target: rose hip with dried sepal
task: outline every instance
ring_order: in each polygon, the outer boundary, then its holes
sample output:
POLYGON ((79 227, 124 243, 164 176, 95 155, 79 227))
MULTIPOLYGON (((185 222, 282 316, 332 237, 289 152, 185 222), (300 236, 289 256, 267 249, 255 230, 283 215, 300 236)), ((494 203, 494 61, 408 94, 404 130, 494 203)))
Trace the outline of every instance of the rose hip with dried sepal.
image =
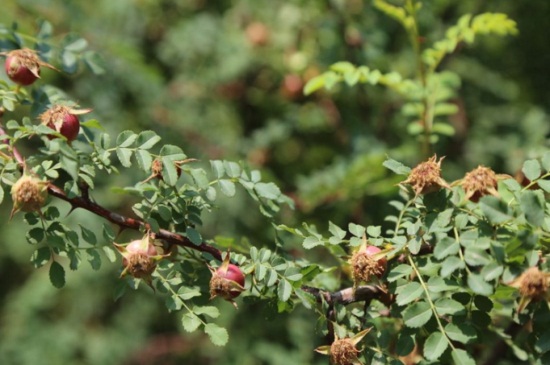
MULTIPOLYGON (((80 122, 78 116, 84 114, 91 112, 91 109, 78 109, 62 105, 54 105, 39 116, 39 118, 42 123, 50 128, 55 130, 66 138, 70 142, 74 141, 77 137, 80 129, 80 122)), ((47 136, 51 139, 56 136, 47 136)))
POLYGON ((4 53, 2 54, 7 56, 5 63, 5 69, 6 73, 11 80, 19 85, 26 86, 30 85, 40 78, 40 67, 43 66, 56 70, 56 68, 40 59, 35 51, 27 48, 23 48, 4 53))
POLYGON ((384 252, 378 247, 366 244, 366 238, 365 241, 353 255, 349 262, 352 266, 352 272, 355 283, 362 282, 368 282, 373 275, 380 278, 384 275, 387 267, 387 259, 384 252))
POLYGON ((21 178, 15 182, 11 189, 12 198, 14 205, 9 219, 18 211, 29 212, 39 212, 41 208, 44 204, 47 197, 47 182, 25 173, 21 178))
POLYGON ((155 240, 151 238, 149 234, 147 234, 140 240, 131 241, 128 245, 114 244, 117 249, 123 256, 123 263, 124 269, 121 274, 122 277, 128 274, 135 278, 144 279, 151 287, 151 274, 155 271, 158 261, 167 256, 160 253, 161 248, 156 244, 155 240))
POLYGON ((228 252, 221 265, 217 269, 209 268, 212 273, 212 277, 209 284, 210 289, 211 299, 217 296, 219 296, 232 303, 236 308, 237 306, 233 299, 239 296, 244 290, 245 276, 239 267, 230 263, 230 255, 228 252))
POLYGON ((339 338, 335 333, 335 339, 332 344, 318 347, 315 351, 324 355, 329 355, 331 363, 337 365, 360 365, 364 364, 358 359, 358 354, 362 351, 356 348, 358 343, 362 341, 365 336, 369 333, 372 328, 368 328, 358 333, 351 337, 339 338))
POLYGON ((426 161, 419 164, 412 169, 407 179, 400 184, 409 184, 417 195, 422 195, 437 191, 443 188, 450 189, 450 185, 441 177, 441 163, 444 158, 437 161, 437 156, 434 155, 426 161))

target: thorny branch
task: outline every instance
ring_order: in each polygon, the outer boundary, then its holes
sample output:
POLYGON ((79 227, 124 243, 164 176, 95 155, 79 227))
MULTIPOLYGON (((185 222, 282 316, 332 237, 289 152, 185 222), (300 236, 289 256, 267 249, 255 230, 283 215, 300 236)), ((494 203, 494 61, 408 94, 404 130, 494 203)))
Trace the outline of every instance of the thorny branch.
MULTIPOLYGON (((145 222, 141 220, 125 216, 112 211, 98 204, 91 199, 86 188, 81 196, 70 197, 60 188, 49 181, 47 188, 49 194, 70 204, 72 209, 81 208, 105 219, 123 229, 142 230, 149 230, 149 225, 145 222)), ((356 302, 369 301, 373 299, 383 299, 386 294, 380 287, 372 285, 368 285, 355 288, 347 288, 334 292, 330 292, 317 288, 305 286, 302 289, 315 297, 319 303, 323 300, 331 305, 338 303, 346 305, 356 302)), ((222 252, 215 247, 207 243, 203 242, 197 245, 192 242, 185 236, 163 229, 155 232, 155 238, 162 240, 171 245, 175 245, 195 250, 212 255, 217 260, 222 261, 222 252)), ((22 166, 24 165, 24 159, 15 147, 11 147, 10 151, 17 162, 22 166)), ((7 136, 7 134, 0 125, 0 136, 7 136)), ((1 141, 9 145, 7 138, 1 139, 1 141)))

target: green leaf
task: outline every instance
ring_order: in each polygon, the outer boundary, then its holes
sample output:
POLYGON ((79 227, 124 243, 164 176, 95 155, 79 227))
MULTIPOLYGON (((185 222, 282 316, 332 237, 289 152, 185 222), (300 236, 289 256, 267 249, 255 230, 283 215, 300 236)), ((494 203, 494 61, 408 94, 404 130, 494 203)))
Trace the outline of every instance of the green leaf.
POLYGON ((159 155, 165 157, 173 161, 183 160, 187 157, 183 152, 183 150, 179 147, 174 145, 166 144, 161 149, 159 155))
POLYGON ((200 189, 208 189, 209 187, 209 181, 205 170, 201 168, 195 168, 190 170, 190 172, 195 182, 200 189))
POLYGON ((223 194, 229 197, 233 197, 235 195, 236 191, 235 185, 233 181, 226 179, 220 179, 218 183, 223 194))
POLYGON ((494 258, 485 250, 472 245, 467 247, 464 252, 464 258, 467 264, 473 266, 483 266, 489 264, 494 258))
POLYGON ((117 136, 116 143, 117 147, 122 148, 128 148, 132 146, 139 136, 132 131, 130 130, 126 130, 122 132, 117 136))
POLYGON ((550 171, 550 151, 548 151, 544 153, 541 159, 541 162, 543 167, 546 172, 550 171))
POLYGON ((223 177, 225 173, 225 170, 223 165, 223 161, 219 160, 211 160, 210 162, 212 170, 216 173, 215 174, 216 178, 219 179, 223 177))
POLYGON ((292 286, 290 282, 284 278, 279 281, 279 282, 277 290, 279 300, 283 302, 284 302, 288 301, 292 293, 292 286))
POLYGON ((91 244, 91 245, 95 245, 97 242, 96 236, 95 236, 94 232, 88 229, 81 225, 80 224, 82 238, 87 242, 91 244))
POLYGON ((233 178, 238 178, 241 174, 241 168, 238 163, 230 161, 223 161, 224 168, 228 177, 233 178))
POLYGON ((88 256, 88 261, 90 264, 93 270, 99 270, 101 266, 101 258, 97 250, 95 249, 87 249, 86 252, 88 256))
POLYGON ((112 247, 108 246, 103 246, 102 249, 104 252, 108 260, 112 263, 116 262, 117 258, 116 254, 112 247))
POLYGON ((550 331, 547 329, 537 340, 535 344, 535 348, 537 352, 542 353, 540 354, 550 351, 550 331))
POLYGON ((415 346, 415 334, 410 332, 412 331, 406 328, 405 328, 399 332, 398 338, 395 350, 398 356, 405 356, 409 354, 414 350, 415 346))
POLYGON ((196 245, 200 245, 202 242, 202 237, 200 233, 195 229, 191 227, 187 227, 186 230, 186 235, 192 243, 196 245))
POLYGON ((476 365, 476 363, 474 359, 464 350, 460 349, 453 349, 451 353, 451 355, 455 365, 476 365))
POLYGON ((466 323, 460 323, 456 324, 450 323, 445 326, 445 331, 447 335, 451 340, 459 342, 465 344, 469 343, 473 341, 477 338, 477 333, 474 327, 466 323))
POLYGON ((201 324, 202 323, 199 317, 193 313, 187 313, 182 316, 182 325, 185 331, 188 332, 192 332, 196 330, 201 324))
POLYGON ((122 165, 123 166, 127 168, 131 167, 131 158, 133 151, 133 150, 126 148, 117 148, 116 151, 117 156, 119 160, 122 165))
POLYGON ((198 315, 202 315, 203 314, 208 316, 212 318, 216 318, 219 317, 220 313, 217 307, 211 306, 196 306, 193 308, 193 312, 198 315))
POLYGON ((322 245, 323 245, 323 242, 321 238, 319 237, 313 236, 309 236, 305 238, 303 242, 303 247, 306 249, 311 249, 317 246, 322 245))
POLYGON ((387 159, 387 160, 383 162, 383 166, 384 166, 389 169, 395 173, 399 175, 407 175, 410 173, 411 169, 408 167, 397 161, 390 158, 387 159))
POLYGON ((65 271, 63 267, 56 261, 52 261, 49 271, 49 277, 51 282, 54 287, 58 288, 62 288, 65 284, 65 271))
POLYGON ((204 330, 205 332, 209 337, 212 343, 217 346, 224 346, 228 341, 229 337, 226 329, 219 326, 213 323, 208 323, 207 325, 206 323, 204 330))
POLYGON ((304 93, 305 95, 309 95, 314 92, 322 88, 325 84, 325 79, 324 74, 322 74, 312 78, 308 81, 304 87, 304 93))
POLYGON ((436 244, 434 250, 434 257, 439 260, 441 260, 448 256, 457 254, 460 248, 460 244, 455 239, 451 237, 446 236, 439 240, 436 244))
POLYGON ((284 275, 288 281, 297 281, 301 280, 303 276, 299 267, 289 267, 285 270, 284 275))
MULTIPOLYGON (((445 123, 434 123, 433 127, 432 128, 432 133, 435 133, 446 136, 453 136, 455 133, 455 129, 452 125, 445 123)), ((441 115, 446 114, 454 114, 454 111, 457 110, 456 106, 453 104, 448 104, 451 105, 456 109, 452 110, 451 109, 441 110, 441 113, 436 113, 441 115)))
POLYGON ((348 228, 349 232, 353 235, 359 238, 360 238, 365 234, 366 228, 360 225, 358 225, 354 223, 349 223, 348 228))
POLYGON ((330 221, 329 222, 329 231, 332 235, 336 237, 340 240, 343 240, 346 235, 346 232, 336 225, 330 221))
POLYGON ((474 299, 474 303, 476 307, 482 311, 486 312, 490 312, 494 306, 493 302, 489 297, 478 295, 476 295, 474 299))
POLYGON ((171 186, 173 186, 177 183, 178 177, 178 173, 173 159, 169 157, 165 156, 161 158, 163 168, 162 169, 162 173, 163 181, 167 184, 171 186))
POLYGON ((85 39, 73 33, 69 33, 63 40, 64 48, 73 52, 82 52, 87 47, 88 43, 85 39))
POLYGON ((42 247, 37 249, 32 253, 31 260, 35 268, 39 268, 41 267, 50 261, 51 257, 51 251, 49 247, 42 247))
POLYGON ((396 300, 397 305, 402 306, 407 304, 419 298, 423 294, 423 289, 419 282, 412 282, 408 283, 399 289, 398 294, 396 300))
POLYGON ((405 264, 401 264, 391 269, 389 273, 387 278, 388 282, 392 282, 395 281, 400 278, 407 276, 411 274, 413 270, 411 266, 405 264))
POLYGON ((490 223, 497 225, 513 219, 513 218, 510 214, 508 206, 506 203, 495 197, 491 196, 485 196, 480 199, 479 204, 483 213, 490 223))
POLYGON ((541 179, 537 181, 537 183, 541 189, 542 188, 546 193, 550 192, 550 180, 545 180, 541 179))
POLYGON ((29 243, 34 245, 39 243, 43 241, 45 236, 44 228, 40 227, 36 227, 31 229, 26 233, 26 238, 29 243))
POLYGON ((178 295, 183 301, 188 300, 194 297, 202 296, 201 295, 201 293, 198 287, 189 287, 181 286, 178 290, 178 295))
POLYGON ((142 131, 138 136, 136 141, 139 149, 143 150, 147 150, 151 148, 161 140, 161 137, 157 135, 154 131, 148 130, 144 131, 142 131))
POLYGON ((488 296, 492 294, 493 292, 493 286, 485 280, 482 276, 477 274, 471 273, 468 277, 468 286, 476 293, 482 295, 488 296))
POLYGON ((426 340, 424 344, 424 352, 423 350, 424 355, 428 360, 433 361, 437 360, 443 353, 447 349, 448 345, 448 341, 446 337, 440 332, 433 332, 426 340))
POLYGON ((254 189, 259 196, 269 200, 275 200, 280 197, 281 193, 281 192, 278 186, 273 183, 261 183, 261 182, 254 185, 254 189))
POLYGON ((483 278, 487 281, 491 281, 496 279, 500 277, 502 274, 504 270, 503 266, 501 266, 498 262, 494 261, 493 261, 484 266, 480 273, 483 278))
POLYGON ((150 172, 151 170, 152 161, 152 157, 150 153, 149 152, 144 150, 139 149, 135 151, 135 156, 138 163, 138 165, 142 170, 146 172, 150 172))
POLYGON ((539 227, 543 224, 545 216, 544 203, 544 198, 540 191, 527 190, 520 195, 519 200, 521 208, 525 215, 527 222, 536 227, 539 227))
POLYGON ((418 328, 422 326, 428 322, 432 316, 433 313, 428 303, 424 301, 419 301, 406 308, 403 312, 403 318, 406 326, 413 328, 418 328))
POLYGON ((459 302, 453 299, 447 298, 441 298, 434 302, 438 315, 453 315, 460 314, 465 312, 465 307, 459 302))
POLYGON ((523 165, 522 170, 522 171, 526 178, 532 181, 535 180, 540 177, 541 173, 541 166, 538 160, 534 159, 530 159, 532 160, 526 160, 523 165))
POLYGON ((101 74, 105 73, 105 63, 104 61, 98 53, 93 51, 86 51, 83 55, 83 59, 85 63, 92 72, 97 75, 101 75, 101 74))

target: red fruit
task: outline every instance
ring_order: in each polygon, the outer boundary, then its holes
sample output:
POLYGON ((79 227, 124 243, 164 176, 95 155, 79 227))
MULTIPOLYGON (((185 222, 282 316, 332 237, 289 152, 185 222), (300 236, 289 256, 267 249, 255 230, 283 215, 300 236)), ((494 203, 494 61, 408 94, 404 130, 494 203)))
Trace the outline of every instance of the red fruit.
POLYGON ((26 86, 35 82, 40 76, 40 67, 44 66, 55 70, 55 68, 47 63, 42 61, 33 50, 26 48, 15 50, 3 54, 7 55, 5 63, 5 70, 9 78, 14 82, 20 85, 26 86))
POLYGON ((142 240, 135 240, 131 242, 126 246, 126 251, 131 254, 142 254, 150 256, 155 256, 158 254, 156 248, 152 243, 148 243, 147 245, 144 245, 142 240))
MULTIPOLYGON (((55 130, 64 136, 70 142, 76 139, 78 135, 80 127, 79 119, 77 115, 88 113, 92 109, 74 109, 67 106, 59 105, 55 105, 39 116, 40 121, 50 128, 55 130)), ((55 137, 53 136, 49 136, 50 139, 55 137)))
POLYGON ((22 49, 20 50, 15 50, 8 53, 8 56, 5 62, 5 70, 9 78, 16 83, 24 86, 32 84, 37 79, 40 77, 40 61, 35 52, 29 49, 22 49))
MULTIPOLYGON (((367 245, 364 251, 367 255, 368 256, 372 256, 382 251, 379 247, 375 246, 367 245)), ((387 266, 387 260, 385 256, 383 256, 377 260, 378 265, 382 270, 384 272, 387 266)), ((382 276, 383 273, 382 273, 378 276, 382 276)))
POLYGON ((123 256, 123 265, 125 268, 122 275, 130 274, 131 276, 148 280, 155 269, 158 261, 162 256, 158 252, 156 247, 153 242, 155 242, 148 237, 142 238, 144 239, 131 241, 127 246, 123 246, 115 244, 115 246, 123 256))
POLYGON ((360 249, 353 255, 350 261, 353 268, 353 275, 355 282, 363 281, 368 282, 373 274, 380 279, 383 276, 387 267, 387 260, 385 256, 379 253, 383 250, 375 246, 362 245, 360 249))
MULTIPOLYGON (((219 276, 224 278, 224 279, 233 281, 237 283, 241 286, 244 286, 245 282, 245 277, 239 267, 233 264, 229 264, 226 270, 225 271, 222 267, 218 268, 216 272, 219 276)), ((234 296, 237 296, 241 293, 238 293, 234 296)))
POLYGON ((218 296, 230 301, 239 296, 244 289, 245 277, 239 267, 233 264, 230 264, 228 260, 224 260, 222 264, 218 269, 214 271, 210 283, 210 288, 211 298, 218 296))

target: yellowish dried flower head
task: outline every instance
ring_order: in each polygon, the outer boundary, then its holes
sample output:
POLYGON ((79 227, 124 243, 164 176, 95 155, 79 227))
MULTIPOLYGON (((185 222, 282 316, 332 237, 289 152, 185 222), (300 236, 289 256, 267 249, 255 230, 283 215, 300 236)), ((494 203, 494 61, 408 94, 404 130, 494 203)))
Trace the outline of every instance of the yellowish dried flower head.
POLYGON ((522 311, 531 301, 539 301, 544 299, 549 300, 549 295, 548 290, 550 286, 549 279, 550 273, 540 271, 538 267, 531 267, 524 272, 517 278, 509 284, 507 284, 518 289, 521 296, 520 303, 518 307, 518 313, 522 311))
POLYGON ((24 175, 11 187, 11 193, 14 204, 11 215, 18 211, 31 212, 39 211, 44 204, 47 197, 47 182, 41 180, 35 177, 28 175, 24 175))
POLYGON ((534 300, 539 300, 543 298, 548 290, 549 286, 547 274, 541 271, 536 267, 530 268, 521 275, 521 282, 519 287, 519 291, 522 296, 528 297, 534 300))
POLYGON ((498 181, 501 177, 501 175, 497 175, 492 169, 480 165, 475 169, 467 173, 464 178, 460 182, 460 184, 463 188, 466 194, 465 198, 477 203, 481 197, 489 194, 498 197, 497 186, 498 181))
POLYGON ((381 250, 375 246, 368 246, 364 244, 354 253, 349 261, 352 267, 352 272, 354 281, 356 284, 360 282, 368 282, 372 276, 381 277, 385 272, 387 264, 387 259, 383 256, 379 258, 381 250))
POLYGON ((441 176, 441 162, 443 161, 444 157, 437 161, 437 156, 435 155, 429 159, 413 168, 406 180, 401 183, 411 185, 416 195, 425 194, 437 191, 443 188, 450 188, 450 186, 441 176))
POLYGON ((343 365, 351 365, 357 360, 357 356, 360 352, 355 346, 353 342, 350 338, 346 338, 342 339, 338 339, 333 342, 330 348, 330 356, 332 364, 343 365))
POLYGON ((357 349, 357 345, 366 335, 371 329, 371 328, 362 331, 356 334, 352 337, 348 337, 340 339, 336 335, 334 342, 329 346, 322 346, 314 350, 322 354, 330 356, 331 363, 337 365, 362 365, 362 362, 358 359, 358 355, 361 351, 357 349))

